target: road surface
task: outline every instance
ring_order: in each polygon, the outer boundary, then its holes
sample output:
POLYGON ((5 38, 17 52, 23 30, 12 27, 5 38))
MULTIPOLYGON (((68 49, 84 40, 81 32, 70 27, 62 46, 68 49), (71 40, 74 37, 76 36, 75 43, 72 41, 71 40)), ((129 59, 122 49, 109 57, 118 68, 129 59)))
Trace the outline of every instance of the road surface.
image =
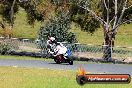
POLYGON ((69 65, 68 63, 60 64, 55 64, 55 62, 51 60, 52 61, 36 60, 0 60, 0 66, 8 66, 21 67, 36 68, 45 68, 52 69, 67 70, 72 70, 77 71, 77 69, 78 69, 80 65, 87 71, 85 72, 96 73, 105 73, 120 74, 128 74, 132 75, 132 65, 122 64, 108 64, 98 63, 94 63, 84 62, 86 63, 80 62, 74 62, 74 65, 69 65))

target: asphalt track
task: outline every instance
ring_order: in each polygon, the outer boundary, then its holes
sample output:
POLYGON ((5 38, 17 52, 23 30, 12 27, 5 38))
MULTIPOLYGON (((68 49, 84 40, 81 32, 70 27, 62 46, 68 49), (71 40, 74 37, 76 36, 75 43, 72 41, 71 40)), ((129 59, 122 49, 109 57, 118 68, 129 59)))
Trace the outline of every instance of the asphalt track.
POLYGON ((109 64, 97 63, 81 62, 74 62, 74 65, 69 65, 68 63, 60 64, 56 64, 54 61, 50 60, 52 61, 36 60, 13 60, 9 59, 11 60, 0 60, 0 66, 4 66, 19 67, 35 68, 43 68, 62 70, 72 70, 77 71, 77 70, 80 66, 80 65, 87 71, 85 72, 96 73, 103 73, 118 74, 128 74, 132 75, 132 65, 122 64, 109 64))

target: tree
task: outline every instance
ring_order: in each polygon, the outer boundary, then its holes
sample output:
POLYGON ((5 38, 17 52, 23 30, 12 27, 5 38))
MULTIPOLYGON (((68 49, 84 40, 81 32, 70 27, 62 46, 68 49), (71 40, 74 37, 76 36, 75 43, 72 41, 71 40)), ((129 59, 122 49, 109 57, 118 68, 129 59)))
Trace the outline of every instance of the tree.
POLYGON ((58 42, 65 42, 63 41, 67 42, 72 43, 76 42, 76 38, 74 33, 70 32, 67 31, 71 28, 70 27, 71 22, 70 17, 68 13, 69 12, 59 12, 55 17, 49 20, 49 22, 48 22, 43 26, 40 28, 39 36, 40 40, 45 41, 47 40, 49 36, 51 36, 55 37, 58 42))
MULTIPOLYGON (((89 12, 86 10, 82 8, 81 8, 76 4, 74 3, 78 3, 78 0, 69 0, 70 4, 70 12, 72 20, 71 18, 71 20, 79 25, 80 25, 82 31, 85 31, 90 33, 93 34, 97 29, 98 27, 99 29, 100 25, 98 21, 90 15, 89 16, 89 12)), ((94 3, 93 4, 96 11, 98 12, 97 10, 98 8, 98 7, 97 3, 98 5, 97 1, 93 0, 94 3)))
POLYGON ((101 0, 97 1, 97 0, 95 1, 101 4, 97 5, 100 6, 98 5, 102 6, 97 8, 100 8, 99 11, 100 14, 97 13, 95 9, 93 9, 94 6, 92 5, 94 0, 78 0, 77 6, 80 8, 81 8, 89 12, 89 14, 97 20, 102 25, 104 36, 104 43, 102 44, 106 45, 105 48, 105 52, 104 59, 110 60, 112 57, 111 58, 112 49, 113 45, 114 47, 114 40, 116 35, 118 31, 118 27, 121 25, 132 21, 132 1, 130 0, 101 0))
POLYGON ((72 43, 76 42, 76 37, 74 33, 70 32, 67 31, 71 28, 70 27, 71 22, 70 17, 68 12, 60 12, 58 13, 57 13, 55 17, 49 20, 45 25, 40 28, 39 36, 39 40, 41 40, 40 46, 41 50, 42 48, 44 53, 46 50, 45 51, 46 47, 46 42, 49 36, 50 38, 51 36, 56 38, 57 42, 65 42, 72 43))
POLYGON ((3 35, 6 37, 9 37, 7 38, 11 37, 12 33, 13 25, 14 25, 15 15, 18 11, 20 7, 25 9, 25 10, 27 14, 27 21, 30 25, 34 26, 35 19, 36 20, 42 21, 43 20, 42 16, 43 14, 39 12, 41 11, 37 10, 39 5, 42 5, 39 3, 43 0, 2 0, 4 1, 0 1, 0 14, 2 18, 1 22, 0 20, 0 25, 4 31, 5 31, 3 35), (9 23, 9 28, 8 26, 9 23))
POLYGON ((10 37, 12 34, 12 32, 11 32, 13 28, 14 20, 14 15, 17 13, 18 9, 18 1, 16 0, 9 0, 11 1, 7 0, 3 0, 5 1, 0 1, 0 14, 2 17, 2 21, 0 22, 1 26, 5 31, 5 33, 7 32, 9 33, 5 34, 5 38, 6 37, 10 37), (9 23, 9 28, 7 28, 6 23, 9 23))

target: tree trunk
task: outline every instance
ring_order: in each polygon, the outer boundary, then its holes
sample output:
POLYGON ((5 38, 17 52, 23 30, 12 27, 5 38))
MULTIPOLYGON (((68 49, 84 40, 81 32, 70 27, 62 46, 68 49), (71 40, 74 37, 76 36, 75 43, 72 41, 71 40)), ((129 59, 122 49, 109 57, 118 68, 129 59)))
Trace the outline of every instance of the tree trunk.
POLYGON ((16 1, 17 0, 13 0, 13 1, 10 12, 10 27, 9 28, 10 32, 8 36, 8 38, 11 38, 12 36, 12 32, 14 21, 14 8, 16 1))
POLYGON ((112 53, 114 44, 115 34, 113 32, 109 31, 104 31, 104 37, 103 50, 103 59, 109 61, 113 60, 112 59, 112 53))
POLYGON ((14 5, 15 7, 16 0, 13 0, 13 1, 10 12, 10 29, 12 30, 14 22, 14 5))

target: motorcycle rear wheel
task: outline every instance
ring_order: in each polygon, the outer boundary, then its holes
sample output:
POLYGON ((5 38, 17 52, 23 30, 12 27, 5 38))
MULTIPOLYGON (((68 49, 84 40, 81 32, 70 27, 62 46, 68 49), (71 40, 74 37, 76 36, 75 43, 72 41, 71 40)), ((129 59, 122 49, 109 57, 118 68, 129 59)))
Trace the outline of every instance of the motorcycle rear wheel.
POLYGON ((70 60, 67 62, 71 65, 73 65, 73 61, 71 60, 70 60))

